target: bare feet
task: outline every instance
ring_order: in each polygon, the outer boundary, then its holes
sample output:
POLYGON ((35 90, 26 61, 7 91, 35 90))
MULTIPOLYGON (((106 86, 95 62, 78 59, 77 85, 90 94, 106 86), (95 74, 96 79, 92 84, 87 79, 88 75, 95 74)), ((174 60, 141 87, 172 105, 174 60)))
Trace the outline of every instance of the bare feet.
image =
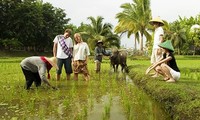
POLYGON ((156 72, 155 72, 151 73, 148 74, 151 76, 156 74, 156 72))
POLYGON ((169 77, 165 77, 164 80, 165 81, 169 80, 170 78, 169 77))
POLYGON ((89 81, 90 80, 90 76, 88 75, 86 76, 85 77, 85 81, 89 81))
POLYGON ((172 83, 177 82, 175 80, 171 78, 172 79, 170 79, 165 82, 172 83))
POLYGON ((155 74, 150 77, 154 77, 153 78, 159 77, 158 74, 155 74))

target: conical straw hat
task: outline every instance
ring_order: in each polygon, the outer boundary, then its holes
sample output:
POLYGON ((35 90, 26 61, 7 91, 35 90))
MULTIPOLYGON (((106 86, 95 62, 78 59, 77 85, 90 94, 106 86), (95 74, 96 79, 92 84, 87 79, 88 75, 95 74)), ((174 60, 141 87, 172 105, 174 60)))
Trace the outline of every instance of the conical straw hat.
POLYGON ((152 26, 154 22, 160 23, 162 27, 164 24, 164 22, 159 18, 161 17, 157 17, 155 18, 149 21, 151 22, 149 22, 152 26))
POLYGON ((167 49, 173 52, 174 50, 173 46, 172 45, 171 40, 167 40, 164 42, 159 44, 158 46, 161 46, 159 47, 167 49))
POLYGON ((57 69, 58 69, 57 63, 57 59, 58 58, 54 57, 49 58, 45 57, 48 62, 54 67, 57 69))

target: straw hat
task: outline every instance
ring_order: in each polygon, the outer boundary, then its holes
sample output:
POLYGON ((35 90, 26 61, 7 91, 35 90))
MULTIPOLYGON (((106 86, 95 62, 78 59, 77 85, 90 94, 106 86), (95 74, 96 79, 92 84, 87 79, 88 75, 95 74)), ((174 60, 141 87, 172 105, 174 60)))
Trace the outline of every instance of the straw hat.
POLYGON ((58 69, 57 63, 57 59, 58 58, 54 57, 49 58, 45 57, 48 62, 54 67, 57 69, 58 69))
POLYGON ((155 18, 149 21, 151 22, 149 22, 152 26, 154 22, 160 23, 161 27, 162 25, 163 27, 164 23, 160 18, 161 17, 157 17, 155 18))
POLYGON ((170 51, 174 52, 174 49, 172 45, 171 40, 167 40, 164 42, 159 44, 158 46, 160 46, 162 48, 170 50, 170 51))
POLYGON ((102 40, 98 40, 97 45, 100 43, 104 44, 103 43, 103 41, 102 40))

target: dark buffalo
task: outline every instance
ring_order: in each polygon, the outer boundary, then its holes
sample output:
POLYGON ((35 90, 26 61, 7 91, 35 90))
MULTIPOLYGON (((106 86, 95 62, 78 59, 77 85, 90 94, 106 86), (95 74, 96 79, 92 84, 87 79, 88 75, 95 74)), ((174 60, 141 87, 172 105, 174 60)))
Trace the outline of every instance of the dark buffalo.
POLYGON ((112 53, 110 57, 110 62, 114 70, 114 72, 117 72, 119 64, 121 66, 121 70, 123 73, 124 69, 127 74, 128 72, 128 68, 126 63, 127 59, 127 52, 123 50, 120 50, 114 49, 113 48, 112 53))

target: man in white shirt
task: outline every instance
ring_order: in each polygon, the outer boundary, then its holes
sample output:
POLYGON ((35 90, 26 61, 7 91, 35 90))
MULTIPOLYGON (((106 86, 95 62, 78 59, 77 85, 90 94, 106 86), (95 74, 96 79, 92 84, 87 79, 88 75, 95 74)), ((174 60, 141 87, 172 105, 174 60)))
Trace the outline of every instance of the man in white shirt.
POLYGON ((54 39, 53 53, 54 57, 57 57, 57 64, 59 69, 57 71, 57 80, 60 80, 61 75, 62 71, 62 66, 64 65, 65 70, 67 78, 66 76, 67 81, 68 80, 70 80, 70 76, 72 72, 71 59, 72 59, 73 47, 73 43, 71 37, 70 39, 71 31, 70 29, 66 29, 64 33, 64 35, 57 35, 54 39))

